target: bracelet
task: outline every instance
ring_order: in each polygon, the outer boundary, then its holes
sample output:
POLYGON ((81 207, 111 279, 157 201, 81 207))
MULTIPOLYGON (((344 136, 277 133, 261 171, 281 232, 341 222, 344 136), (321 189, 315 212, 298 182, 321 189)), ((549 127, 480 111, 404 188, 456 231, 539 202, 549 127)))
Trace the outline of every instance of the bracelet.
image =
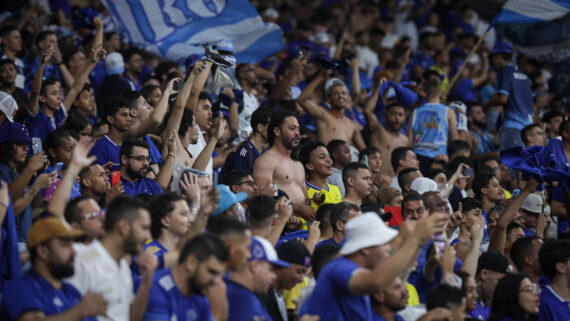
POLYGON ((0 201, 0 205, 5 207, 6 208, 10 207, 6 204, 0 201))
POLYGON ((167 157, 171 156, 172 157, 175 159, 176 157, 176 155, 172 154, 168 154, 167 157))

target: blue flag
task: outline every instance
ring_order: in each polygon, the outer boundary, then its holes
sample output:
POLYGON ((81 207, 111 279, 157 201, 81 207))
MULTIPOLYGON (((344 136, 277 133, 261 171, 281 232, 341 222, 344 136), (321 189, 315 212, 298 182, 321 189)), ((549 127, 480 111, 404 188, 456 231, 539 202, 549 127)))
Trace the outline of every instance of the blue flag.
POLYGON ((525 54, 543 61, 554 62, 558 62, 570 57, 570 14, 570 1, 566 0, 509 0, 504 6, 491 25, 494 25, 499 33, 515 46, 519 48, 525 54))
POLYGON ((152 0, 148 1, 138 0, 102 0, 120 26, 121 38, 129 44, 180 64, 191 54, 204 54, 204 49, 196 45, 202 43, 214 43, 224 40, 232 40, 235 49, 234 54, 239 62, 255 63, 267 56, 277 52, 284 47, 282 31, 278 25, 264 23, 254 7, 246 0, 152 0))

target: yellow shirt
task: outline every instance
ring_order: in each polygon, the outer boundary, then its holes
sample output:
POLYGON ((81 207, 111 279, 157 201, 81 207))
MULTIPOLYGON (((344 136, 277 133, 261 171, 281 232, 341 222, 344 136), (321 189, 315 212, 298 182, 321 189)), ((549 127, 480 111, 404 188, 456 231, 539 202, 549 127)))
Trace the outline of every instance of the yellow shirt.
POLYGON ((419 297, 416 288, 411 284, 407 282, 406 283, 406 287, 408 291, 408 305, 413 306, 420 304, 419 297))
POLYGON ((294 310, 296 307, 296 301, 301 295, 301 290, 306 287, 309 283, 310 282, 310 278, 306 277, 304 277, 303 281, 295 285, 294 287, 289 290, 284 291, 283 296, 284 299, 288 310, 294 310))
MULTIPOLYGON (((335 185, 327 183, 326 189, 324 191, 319 187, 314 185, 307 181, 306 180, 306 185, 309 198, 309 204, 316 212, 320 206, 324 204, 335 204, 340 203, 343 201, 341 193, 339 188, 335 185), (324 194, 324 200, 322 200, 321 195, 324 194)), ((299 218, 303 224, 302 229, 307 229, 306 222, 303 218, 299 218)))

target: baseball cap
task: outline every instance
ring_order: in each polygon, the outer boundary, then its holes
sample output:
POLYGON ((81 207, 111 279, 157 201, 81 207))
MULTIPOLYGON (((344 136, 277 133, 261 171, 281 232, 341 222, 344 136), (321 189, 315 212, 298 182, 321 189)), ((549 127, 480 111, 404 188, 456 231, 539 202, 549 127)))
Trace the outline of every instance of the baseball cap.
POLYGON ((512 269, 509 262, 506 257, 497 251, 493 250, 484 253, 479 257, 478 261, 477 272, 476 274, 478 275, 482 269, 485 269, 501 273, 509 273, 512 269))
POLYGON ((281 243, 276 249, 277 254, 280 260, 284 261, 290 264, 295 264, 307 267, 311 266, 311 255, 307 248, 298 241, 296 240, 292 240, 287 242, 281 243))
POLYGON ((338 78, 330 78, 325 84, 325 88, 326 96, 328 96, 333 87, 340 85, 345 87, 346 89, 346 86, 344 82, 338 78))
POLYGON ((11 122, 14 122, 13 117, 18 109, 18 106, 12 95, 9 94, 5 92, 0 91, 0 111, 1 111, 5 114, 7 119, 11 122))
POLYGON ((82 231, 71 229, 67 223, 61 219, 56 217, 47 217, 49 218, 38 219, 31 227, 29 231, 27 244, 29 249, 31 249, 45 241, 54 238, 72 238, 74 239, 85 235, 82 231))
POLYGON ((379 190, 379 196, 380 200, 383 205, 388 205, 396 196, 401 195, 400 191, 392 187, 386 187, 388 188, 383 188, 379 190))
POLYGON ((108 54, 105 59, 105 67, 107 75, 112 75, 122 73, 124 72, 124 62, 123 57, 120 53, 116 52, 115 52, 108 54))
POLYGON ((529 212, 536 214, 541 214, 543 211, 543 199, 538 195, 534 193, 530 193, 523 202, 520 208, 529 212))
POLYGON ((287 267, 291 265, 284 261, 280 260, 277 253, 275 249, 270 242, 263 238, 256 236, 252 236, 250 248, 251 256, 249 259, 249 261, 255 260, 266 261, 274 265, 282 267, 287 267))
POLYGON ((279 14, 277 10, 273 8, 269 8, 265 10, 262 15, 264 17, 272 19, 277 19, 279 18, 279 14))
POLYGON ((24 124, 17 122, 8 122, 0 127, 0 142, 12 142, 20 144, 30 144, 31 142, 28 131, 24 124))
POLYGON ((243 192, 233 193, 228 186, 220 183, 217 187, 220 192, 220 199, 217 210, 210 215, 215 216, 220 214, 227 209, 231 207, 231 206, 244 200, 247 198, 247 193, 243 192))
POLYGON ((437 183, 433 180, 429 178, 423 177, 419 177, 415 179, 414 180, 410 186, 411 190, 415 191, 421 195, 427 192, 433 191, 437 191, 437 183))
POLYGON ((499 43, 496 43, 492 50, 491 55, 498 53, 513 53, 512 47, 507 43, 501 42, 497 42, 499 43))
POLYGON ((349 220, 345 225, 345 243, 341 246, 340 255, 348 255, 365 248, 386 244, 395 237, 398 233, 397 231, 387 226, 379 217, 375 212, 367 212, 349 220))

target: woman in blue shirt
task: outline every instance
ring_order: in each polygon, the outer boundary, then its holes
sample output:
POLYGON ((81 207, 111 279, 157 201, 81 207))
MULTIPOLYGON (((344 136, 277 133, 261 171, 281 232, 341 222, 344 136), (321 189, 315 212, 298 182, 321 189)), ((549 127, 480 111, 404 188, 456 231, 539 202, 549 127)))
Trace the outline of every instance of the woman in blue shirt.
POLYGON ((539 309, 539 297, 540 289, 538 285, 529 281, 531 280, 522 274, 508 274, 500 279, 496 287, 493 297, 491 317, 488 321, 523 321, 538 320, 537 316, 539 309))

